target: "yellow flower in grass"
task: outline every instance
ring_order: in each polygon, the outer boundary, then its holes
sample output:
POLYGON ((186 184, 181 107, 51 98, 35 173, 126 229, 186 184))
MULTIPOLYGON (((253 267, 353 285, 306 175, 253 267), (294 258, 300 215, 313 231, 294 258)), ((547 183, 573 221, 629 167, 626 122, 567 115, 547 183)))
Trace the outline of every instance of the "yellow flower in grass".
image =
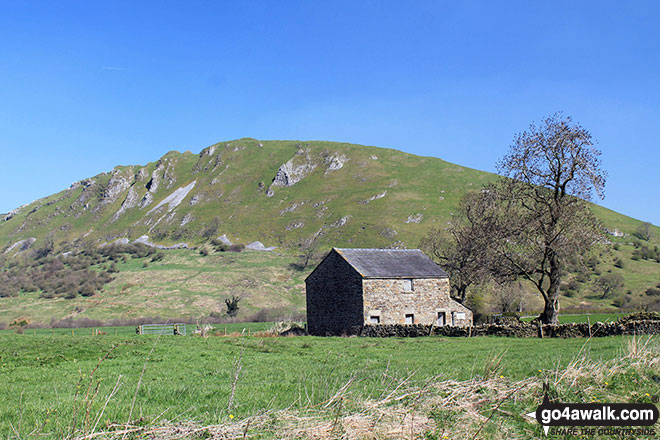
POLYGON ((501 378, 504 378, 504 376, 502 375, 498 376, 501 378))
POLYGON ((232 419, 234 419, 234 415, 233 414, 229 414, 229 418, 232 419))
POLYGON ((608 382, 604 382, 606 386, 610 384, 608 382))
POLYGON ((650 394, 649 393, 645 393, 645 396, 650 397, 650 394))

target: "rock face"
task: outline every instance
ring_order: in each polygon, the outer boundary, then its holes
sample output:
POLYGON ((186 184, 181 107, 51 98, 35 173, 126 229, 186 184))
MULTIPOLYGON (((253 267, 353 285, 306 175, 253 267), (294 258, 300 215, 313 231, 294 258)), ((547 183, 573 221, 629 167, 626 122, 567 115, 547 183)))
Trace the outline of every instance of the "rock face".
POLYGON ((309 153, 309 149, 299 149, 294 156, 294 157, 279 167, 278 171, 273 179, 271 187, 288 187, 294 185, 316 169, 317 165, 312 159, 309 153))
POLYGON ((113 221, 115 221, 127 210, 133 208, 137 206, 140 199, 140 196, 134 188, 134 186, 131 186, 125 199, 120 208, 113 216, 113 221))
POLYGON ((195 187, 196 181, 194 181, 189 184, 183 187, 177 189, 164 199, 148 212, 148 215, 165 205, 168 205, 168 211, 172 211, 174 209, 183 201, 190 191, 195 187))
POLYGON ((123 192, 131 186, 131 182, 118 171, 116 169, 112 174, 112 175, 103 194, 103 197, 100 203, 100 206, 110 204, 116 201, 123 192))

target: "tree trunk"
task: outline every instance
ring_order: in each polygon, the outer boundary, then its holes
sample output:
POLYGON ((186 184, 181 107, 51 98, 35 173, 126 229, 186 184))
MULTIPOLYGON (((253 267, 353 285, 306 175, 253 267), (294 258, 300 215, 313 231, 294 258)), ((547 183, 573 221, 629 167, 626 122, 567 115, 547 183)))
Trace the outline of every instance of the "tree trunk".
POLYGON ((549 295, 545 302, 545 306, 543 311, 539 318, 543 324, 559 324, 558 315, 558 298, 551 299, 549 295))
POLYGON ((558 315, 559 309, 559 302, 561 278, 561 273, 556 256, 552 255, 550 258, 550 272, 549 279, 550 283, 547 294, 544 298, 545 302, 544 311, 539 317, 542 323, 555 325, 559 323, 558 315))

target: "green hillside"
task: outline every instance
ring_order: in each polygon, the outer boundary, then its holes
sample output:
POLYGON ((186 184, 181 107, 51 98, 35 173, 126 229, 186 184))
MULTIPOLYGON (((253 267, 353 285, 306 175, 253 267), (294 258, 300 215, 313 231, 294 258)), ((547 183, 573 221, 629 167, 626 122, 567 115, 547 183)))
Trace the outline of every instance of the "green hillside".
MULTIPOLYGON (((0 256, 5 267, 32 257, 34 251, 53 242, 53 254, 99 247, 110 242, 140 240, 165 246, 183 243, 191 250, 167 251, 164 259, 145 268, 141 259, 120 261, 112 281, 91 297, 45 298, 41 291, 25 291, 0 299, 1 323, 25 316, 39 322, 68 317, 102 319, 124 316, 184 316, 203 317, 222 307, 222 298, 236 291, 244 297, 243 317, 262 308, 300 312, 304 310, 303 280, 309 268, 301 271, 293 266, 302 244, 318 234, 318 254, 331 246, 354 247, 416 247, 429 228, 449 223, 463 194, 497 178, 492 174, 459 166, 437 158, 417 156, 390 149, 330 142, 272 141, 241 139, 212 145, 197 154, 171 151, 155 162, 140 166, 118 166, 112 171, 77 182, 68 189, 15 210, 0 220, 0 256), (234 243, 248 244, 257 241, 277 249, 273 252, 222 253, 214 251, 207 243, 223 234, 234 243), (204 257, 195 248, 203 245, 212 251, 204 257)), ((641 241, 632 236, 642 222, 595 205, 594 210, 608 230, 623 234, 607 238, 618 246, 604 245, 596 251, 588 275, 569 276, 563 306, 577 310, 629 308, 645 308, 659 299, 646 291, 660 283, 660 263, 654 260, 655 246, 659 245, 660 228, 651 227, 651 241, 641 241), (608 273, 622 274, 626 286, 614 295, 601 299, 597 279, 608 273), (634 258, 645 246, 650 253, 643 258, 634 258)), ((111 260, 89 262, 92 271, 108 268, 111 260)), ((530 294, 529 309, 537 307, 535 296, 530 294)))

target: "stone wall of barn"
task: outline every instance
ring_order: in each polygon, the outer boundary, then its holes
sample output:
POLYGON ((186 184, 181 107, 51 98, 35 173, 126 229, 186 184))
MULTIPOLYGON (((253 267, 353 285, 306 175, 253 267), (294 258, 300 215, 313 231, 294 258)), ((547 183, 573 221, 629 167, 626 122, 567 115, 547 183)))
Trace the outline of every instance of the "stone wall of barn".
POLYGON ((310 334, 319 336, 344 334, 352 328, 363 326, 362 277, 340 256, 336 252, 332 251, 309 276, 306 281, 307 326, 310 334))
POLYGON ((448 278, 433 278, 431 279, 364 279, 362 283, 364 310, 363 323, 372 325, 381 324, 413 324, 463 327, 472 325, 472 311, 450 298, 450 287, 448 278))

